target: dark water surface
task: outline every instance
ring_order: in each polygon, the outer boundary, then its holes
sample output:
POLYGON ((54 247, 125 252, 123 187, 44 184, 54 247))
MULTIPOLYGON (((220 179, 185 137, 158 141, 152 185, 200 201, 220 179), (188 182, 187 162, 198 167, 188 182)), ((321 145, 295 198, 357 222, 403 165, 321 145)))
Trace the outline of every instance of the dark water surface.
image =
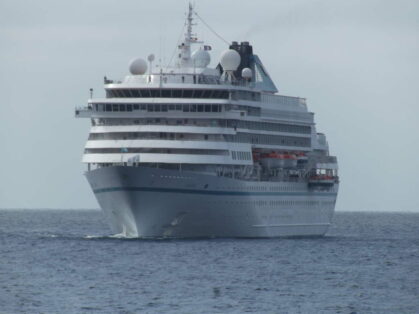
POLYGON ((260 239, 158 240, 118 239, 107 236, 110 232, 101 213, 97 211, 22 210, 16 211, 0 210, 0 313, 256 313, 419 313, 419 214, 357 213, 337 213, 327 237, 307 239, 260 239))

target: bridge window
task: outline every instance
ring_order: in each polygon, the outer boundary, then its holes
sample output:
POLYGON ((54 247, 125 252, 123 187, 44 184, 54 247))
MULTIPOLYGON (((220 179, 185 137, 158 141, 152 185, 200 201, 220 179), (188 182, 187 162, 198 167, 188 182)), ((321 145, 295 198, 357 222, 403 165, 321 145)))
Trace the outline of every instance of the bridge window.
MULTIPOLYGON (((195 89, 161 89, 155 88, 153 89, 108 89, 106 92, 107 97, 110 98, 120 97, 121 98, 147 98, 151 97, 155 98, 157 97, 172 98, 170 97, 179 98, 204 98, 209 99, 214 98, 229 99, 229 92, 226 90, 195 89)), ((255 97, 246 97, 252 99, 255 97)), ((245 92, 252 94, 250 92, 245 92)))

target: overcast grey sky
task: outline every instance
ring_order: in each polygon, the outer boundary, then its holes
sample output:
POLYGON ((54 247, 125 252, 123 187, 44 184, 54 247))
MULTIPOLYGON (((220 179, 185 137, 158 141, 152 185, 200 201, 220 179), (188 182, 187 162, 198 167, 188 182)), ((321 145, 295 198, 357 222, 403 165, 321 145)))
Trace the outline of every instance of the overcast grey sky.
MULTIPOLYGON (((326 133, 332 154, 339 157, 341 181, 337 210, 368 210, 419 211, 419 1, 346 1, 286 0, 231 1, 195 0, 198 13, 227 40, 250 41, 276 83, 282 95, 307 97, 309 109, 315 113, 318 131, 326 133)), ((103 75, 117 80, 127 74, 129 59, 139 56, 145 57, 152 52, 166 62, 170 59, 183 24, 187 1, 160 0, 146 1, 77 0, 67 1, 40 0, 36 1, 0 0, 0 208, 98 208, 97 204, 83 175, 84 167, 80 161, 89 130, 89 120, 74 118, 74 107, 86 104, 89 88, 93 86, 96 96, 103 95, 103 75)), ((210 33, 202 24, 198 22, 197 33, 214 47, 212 58, 216 62, 225 44, 210 33)))

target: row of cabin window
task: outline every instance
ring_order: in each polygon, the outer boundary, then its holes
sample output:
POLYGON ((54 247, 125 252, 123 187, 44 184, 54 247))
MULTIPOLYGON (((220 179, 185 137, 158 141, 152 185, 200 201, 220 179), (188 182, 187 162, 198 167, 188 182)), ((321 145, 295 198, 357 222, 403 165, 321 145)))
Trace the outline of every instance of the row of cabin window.
POLYGON ((130 140, 137 139, 139 140, 156 139, 174 140, 197 141, 207 140, 212 141, 224 141, 222 135, 218 134, 204 134, 182 133, 148 132, 119 132, 115 133, 90 133, 88 140, 130 140))
MULTIPOLYGON (((101 121, 96 121, 96 124, 109 125, 119 125, 142 124, 154 124, 177 125, 187 125, 210 126, 217 126, 235 128, 239 128, 255 130, 272 131, 294 133, 310 134, 311 130, 310 126, 306 126, 274 123, 250 121, 230 120, 204 119, 193 120, 189 119, 178 120, 176 119, 163 119, 157 118, 155 119, 132 120, 124 119, 126 120, 114 119, 97 119, 101 121)), ((161 105, 160 110, 163 111, 169 110, 170 111, 174 110, 187 112, 193 110, 203 110, 199 107, 195 107, 198 105, 182 105, 161 105)), ((128 105, 126 111, 139 110, 147 110, 147 105, 128 105)), ((222 112, 222 105, 210 105, 211 107, 211 112, 222 112), (216 108, 212 106, 218 106, 216 108)), ((105 105, 103 104, 95 104, 95 106, 99 106, 99 108, 95 107, 96 110, 102 111, 105 105)), ((209 107, 204 107, 204 112, 209 112, 209 107)), ((119 107, 114 111, 121 111, 119 107)), ((107 105, 111 107, 115 105, 107 105)), ((105 109, 113 109, 109 107, 105 109)))
MULTIPOLYGON (((262 206, 294 206, 313 206, 328 205, 332 205, 335 203, 332 201, 327 202, 313 201, 309 201, 301 200, 303 201, 289 200, 276 200, 272 201, 262 200, 257 200, 255 201, 231 201, 234 203, 240 203, 244 205, 248 204, 252 204, 262 206)), ((254 190, 251 186, 250 190, 256 191, 260 191, 259 190, 256 186, 254 190)))
POLYGON ((232 159, 235 160, 252 160, 252 157, 250 152, 236 151, 232 151, 232 159))
POLYGON ((110 89, 106 91, 107 98, 173 98, 195 98, 218 99, 229 99, 229 92, 226 90, 219 90, 197 89, 114 89, 110 90, 110 89))
POLYGON ((86 148, 84 151, 85 154, 97 154, 134 153, 157 154, 175 154, 200 155, 223 156, 229 155, 227 151, 223 150, 194 149, 172 148, 155 148, 133 147, 127 148, 86 148))
POLYGON ((218 105, 214 104, 213 105, 179 104, 168 104, 170 105, 162 104, 94 104, 94 108, 96 111, 117 112, 129 112, 136 111, 140 110, 150 112, 163 112, 172 111, 195 112, 222 112, 222 105, 218 105))
POLYGON ((311 143, 311 138, 294 137, 274 135, 263 135, 255 134, 237 133, 237 135, 225 135, 226 140, 230 142, 243 143, 261 144, 270 145, 294 146, 303 147, 309 147, 311 143))
POLYGON ((288 124, 270 123, 264 122, 248 121, 232 120, 228 120, 228 127, 242 128, 247 129, 258 130, 273 131, 282 132, 299 133, 310 134, 311 130, 310 126, 292 125, 288 124))

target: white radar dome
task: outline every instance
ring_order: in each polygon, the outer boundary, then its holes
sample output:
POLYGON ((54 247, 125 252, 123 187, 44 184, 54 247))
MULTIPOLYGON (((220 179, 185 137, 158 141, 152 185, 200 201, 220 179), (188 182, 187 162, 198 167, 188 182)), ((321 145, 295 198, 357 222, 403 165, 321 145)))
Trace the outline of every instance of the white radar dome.
POLYGON ((252 70, 249 68, 243 68, 241 75, 243 78, 247 79, 251 79, 252 77, 252 70))
POLYGON ((141 75, 146 73, 147 69, 147 64, 145 60, 141 58, 135 58, 137 59, 133 59, 130 63, 129 69, 132 75, 141 75))
POLYGON ((239 64, 240 66, 241 58, 238 52, 234 50, 230 49, 228 50, 227 50, 222 53, 220 63, 224 70, 227 71, 234 71, 238 68, 239 64))
POLYGON ((201 49, 197 50, 192 54, 192 59, 194 63, 194 66, 200 68, 204 68, 208 66, 211 60, 210 53, 209 55, 208 51, 201 49))

